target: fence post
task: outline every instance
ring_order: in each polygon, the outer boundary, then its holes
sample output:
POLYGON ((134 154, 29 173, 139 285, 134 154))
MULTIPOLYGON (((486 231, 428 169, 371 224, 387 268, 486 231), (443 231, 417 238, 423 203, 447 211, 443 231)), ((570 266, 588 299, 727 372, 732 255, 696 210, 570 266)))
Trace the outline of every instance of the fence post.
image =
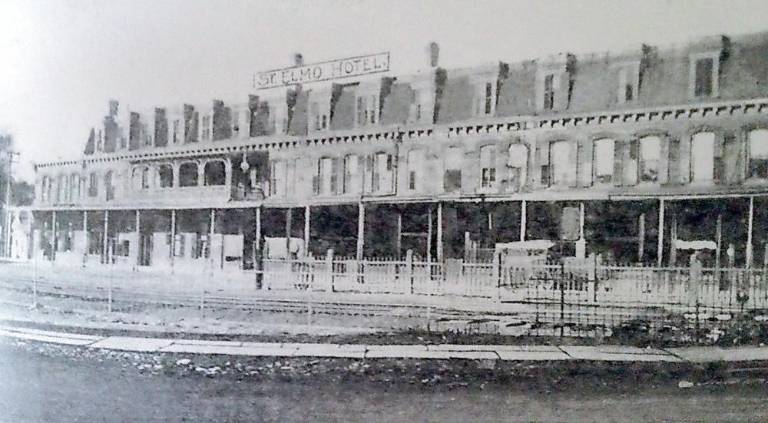
POLYGON ((333 267, 334 253, 333 249, 328 249, 326 256, 326 263, 328 271, 329 285, 329 292, 334 292, 334 269, 333 267))
POLYGON ((406 252, 406 256, 405 258, 406 262, 405 267, 406 265, 406 272, 408 276, 409 280, 409 288, 410 294, 414 294, 415 290, 414 289, 414 283, 413 260, 413 250, 409 248, 406 252))
POLYGON ((112 313, 112 301, 113 279, 113 269, 114 263, 113 263, 109 265, 109 274, 108 281, 109 279, 108 290, 108 313, 112 313))
POLYGON ((564 311, 565 301, 565 275, 564 264, 565 263, 561 262, 561 271, 559 284, 560 286, 560 318, 561 322, 560 331, 560 337, 564 337, 565 315, 564 311))
POLYGON ((496 302, 501 302, 502 277, 501 260, 501 252, 494 252, 493 259, 493 264, 492 275, 493 279, 496 283, 496 302))

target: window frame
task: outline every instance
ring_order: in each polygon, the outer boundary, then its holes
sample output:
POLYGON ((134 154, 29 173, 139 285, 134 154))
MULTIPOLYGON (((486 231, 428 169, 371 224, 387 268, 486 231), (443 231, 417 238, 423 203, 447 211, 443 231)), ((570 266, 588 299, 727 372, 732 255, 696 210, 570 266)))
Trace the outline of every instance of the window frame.
POLYGON ((607 137, 603 137, 595 138, 592 142, 592 176, 593 184, 598 185, 611 185, 614 181, 616 143, 616 139, 611 137, 607 137), (598 166, 599 162, 598 157, 598 144, 607 143, 605 142, 610 142, 610 154, 607 159, 610 163, 610 167, 606 165, 608 173, 604 174, 599 173, 598 166))
POLYGON ((715 98, 719 97, 719 87, 720 65, 719 60, 721 52, 719 51, 710 51, 701 53, 693 54, 689 56, 689 97, 693 99, 702 99, 715 98), (702 94, 698 93, 697 85, 698 63, 705 60, 711 60, 712 64, 710 79, 711 92, 702 94))

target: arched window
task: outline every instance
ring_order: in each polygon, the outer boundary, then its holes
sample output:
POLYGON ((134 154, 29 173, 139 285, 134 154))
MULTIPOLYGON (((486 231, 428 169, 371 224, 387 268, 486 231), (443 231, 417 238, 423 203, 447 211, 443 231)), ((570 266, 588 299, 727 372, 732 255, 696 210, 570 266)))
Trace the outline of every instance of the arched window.
POLYGON ((575 181, 575 172, 576 168, 574 159, 575 153, 574 142, 567 140, 551 141, 550 148, 551 184, 555 186, 568 186, 571 182, 575 181))
POLYGON ((336 184, 335 165, 336 159, 328 157, 325 157, 318 160, 317 165, 317 172, 314 181, 314 190, 315 194, 323 195, 327 195, 335 192, 336 184))
POLYGON ((113 173, 112 171, 107 171, 104 177, 104 183, 106 194, 106 200, 109 201, 113 199, 114 199, 113 173))
POLYGON ((168 188, 173 187, 173 167, 169 164, 161 164, 156 168, 155 179, 155 186, 162 188, 168 188))
POLYGON ((714 179, 715 142, 715 134, 712 132, 700 132, 693 135, 691 142, 691 159, 690 161, 691 181, 695 183, 711 183, 714 179))
POLYGON ((197 163, 193 162, 187 162, 181 164, 179 168, 179 187, 190 187, 198 185, 198 167, 197 163))
POLYGON ((511 144, 508 151, 508 162, 507 160, 509 190, 513 192, 518 192, 525 184, 527 176, 528 148, 522 144, 511 144))
POLYGON ((450 147, 446 150, 444 168, 444 179, 443 183, 445 192, 453 192, 461 189, 462 170, 463 158, 463 153, 460 147, 450 147))
POLYGON ((614 171, 615 141, 610 138, 602 138, 594 141, 593 146, 593 165, 594 179, 597 184, 611 183, 614 171))
POLYGON ((212 186, 225 185, 226 181, 226 166, 224 161, 220 160, 211 160, 206 163, 204 169, 204 185, 208 186, 212 186))
POLYGON ((80 198, 80 179, 78 174, 71 174, 69 183, 70 187, 70 199, 74 202, 80 198))
POLYGON ((768 129, 756 129, 748 132, 748 159, 749 163, 748 167, 749 177, 754 178, 768 178, 768 129))
POLYGON ((132 169, 131 180, 131 185, 134 191, 140 191, 143 187, 143 177, 144 167, 136 167, 132 169))
POLYGON ((89 197, 94 197, 98 196, 98 180, 97 175, 94 171, 89 174, 88 189, 88 193, 89 197))
POLYGON ((354 154, 349 154, 344 157, 344 168, 343 193, 356 193, 360 191, 361 182, 360 173, 360 157, 354 154))
POLYGON ((640 158, 639 171, 639 177, 641 182, 658 182, 660 160, 661 156, 661 138, 658 136, 646 136, 640 139, 640 150, 639 154, 640 158))

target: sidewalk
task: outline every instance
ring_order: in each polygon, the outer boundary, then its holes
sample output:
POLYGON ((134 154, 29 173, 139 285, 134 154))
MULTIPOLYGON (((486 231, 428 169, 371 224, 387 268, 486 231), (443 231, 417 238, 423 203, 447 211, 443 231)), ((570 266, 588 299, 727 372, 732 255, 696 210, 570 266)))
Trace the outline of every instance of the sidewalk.
POLYGON ((599 362, 692 363, 768 361, 768 347, 741 347, 730 349, 711 347, 695 347, 660 349, 625 346, 561 346, 461 345, 444 344, 432 345, 383 345, 249 342, 109 336, 97 336, 6 326, 0 326, 0 336, 13 339, 89 348, 142 353, 166 353, 220 355, 250 357, 309 357, 371 359, 448 359, 522 361, 595 361, 599 362))

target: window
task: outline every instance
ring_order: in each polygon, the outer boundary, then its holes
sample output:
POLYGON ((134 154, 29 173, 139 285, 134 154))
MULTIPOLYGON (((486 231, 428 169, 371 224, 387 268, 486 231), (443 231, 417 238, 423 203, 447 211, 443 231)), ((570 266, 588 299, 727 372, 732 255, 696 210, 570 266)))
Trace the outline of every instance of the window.
POLYGON ((357 116, 357 125, 362 127, 365 123, 365 113, 364 98, 362 97, 357 97, 357 110, 356 108, 357 116))
POLYGON ((80 180, 79 175, 73 173, 70 177, 70 184, 69 182, 71 192, 70 197, 73 202, 80 198, 80 186, 79 182, 80 180))
POLYGON ((463 153, 460 147, 449 147, 446 152, 445 159, 445 167, 443 184, 445 192, 451 192, 460 191, 462 184, 462 173, 461 171, 463 159, 463 153))
POLYGON ((310 105, 310 117, 313 121, 315 130, 317 130, 321 129, 320 115, 319 112, 318 103, 313 101, 310 105))
POLYGON ((526 146, 522 144, 513 144, 509 146, 508 154, 508 160, 507 164, 508 172, 508 186, 510 191, 514 192, 518 192, 525 183, 527 176, 527 172, 528 150, 526 146))
POLYGON ((113 182, 113 171, 108 171, 104 177, 104 183, 106 194, 106 200, 109 201, 114 199, 115 195, 115 190, 113 182))
POLYGON ((96 197, 98 194, 98 183, 97 174, 93 172, 89 174, 88 196, 92 197, 96 197))
POLYGON ((481 188, 489 189, 495 187, 496 181, 496 168, 495 164, 496 148, 492 145, 487 145, 480 148, 480 157, 481 179, 481 188))
POLYGON ((545 76, 544 83, 544 97, 543 106, 544 110, 553 110, 554 106, 554 74, 549 74, 545 76))
POLYGON ((421 176, 425 165, 425 157, 424 150, 419 149, 417 150, 412 150, 408 152, 407 162, 408 170, 408 189, 412 191, 420 191, 422 186, 421 176))
POLYGON ((768 129, 757 129, 749 132, 748 137, 749 163, 748 171, 751 178, 768 178, 768 129))
POLYGON ((50 181, 48 177, 44 176, 41 181, 40 186, 40 190, 41 202, 45 203, 49 200, 50 196, 48 190, 50 185, 50 181))
POLYGON ((270 168, 270 195, 277 196, 281 196, 285 195, 286 187, 286 167, 285 162, 281 161, 272 161, 270 168))
POLYGON ((198 185, 198 167, 197 163, 191 162, 182 163, 179 167, 179 187, 192 187, 198 185))
POLYGON ((384 152, 380 152, 373 155, 372 178, 372 192, 391 192, 393 188, 393 184, 394 180, 393 175, 393 160, 392 155, 384 152))
POLYGON ((703 58, 695 60, 695 68, 694 97, 708 97, 714 95, 714 83, 713 85, 715 67, 713 58, 703 58))
POLYGON ((144 189, 149 189, 150 187, 150 171, 148 167, 145 167, 141 169, 141 188, 144 189))
POLYGON ((485 84, 485 100, 484 111, 486 115, 491 114, 492 112, 492 107, 493 103, 492 99, 493 95, 493 90, 492 85, 490 82, 485 84))
POLYGON ((166 188, 173 187, 173 167, 169 164, 162 164, 158 166, 156 173, 156 179, 155 186, 162 188, 166 188))
POLYGON ((239 136, 240 124, 240 112, 236 110, 232 111, 232 137, 234 138, 239 136))
POLYGON ((317 169, 317 173, 315 183, 315 193, 321 195, 327 195, 333 193, 335 186, 334 176, 334 159, 327 157, 318 160, 317 169))
POLYGON ((346 193, 355 193, 359 192, 360 188, 359 165, 359 156, 351 154, 344 157, 344 169, 343 192, 346 193))
POLYGON ((56 202, 67 202, 68 188, 67 184, 68 178, 64 175, 59 175, 57 179, 57 197, 56 202))
POLYGON ((694 134, 691 140, 691 159, 690 163, 691 177, 691 181, 695 183, 710 183, 714 181, 715 155, 715 134, 711 132, 702 132, 694 134))
POLYGON ((178 143, 180 141, 179 134, 180 124, 180 120, 176 118, 173 122, 173 129, 172 140, 174 144, 178 143))
POLYGON ((610 183, 612 180, 614 169, 614 165, 615 143, 613 139, 605 138, 595 140, 593 146, 593 160, 594 178, 597 184, 610 183))
POLYGON ((204 186, 218 186, 226 184, 226 165, 224 161, 220 160, 213 160, 206 162, 204 168, 204 186))
POLYGON ((552 142, 550 145, 550 167, 551 176, 550 180, 552 185, 559 186, 567 186, 572 182, 575 168, 573 149, 574 147, 572 142, 565 140, 552 142))
POLYGON ((635 100, 639 86, 639 69, 637 65, 624 65, 618 69, 618 82, 619 80, 617 96, 618 103, 623 104, 635 100))
POLYGON ((376 123, 376 119, 378 106, 377 102, 377 98, 376 94, 371 96, 370 107, 370 121, 371 125, 376 123))
POLYGON ((661 155, 661 139, 657 136, 647 136, 640 139, 639 164, 639 176, 640 182, 657 182, 658 180, 660 159, 661 155))

